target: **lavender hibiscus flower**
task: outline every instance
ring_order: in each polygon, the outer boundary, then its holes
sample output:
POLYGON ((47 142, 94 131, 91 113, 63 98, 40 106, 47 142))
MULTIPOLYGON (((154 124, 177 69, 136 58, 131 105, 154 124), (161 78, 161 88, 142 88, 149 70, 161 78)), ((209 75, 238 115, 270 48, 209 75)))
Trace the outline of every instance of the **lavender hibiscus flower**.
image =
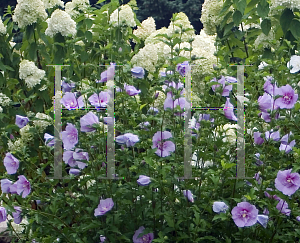
POLYGON ((17 194, 20 195, 22 194, 22 198, 24 198, 29 195, 31 191, 31 187, 30 183, 26 178, 24 175, 22 175, 18 176, 19 180, 17 182, 17 194))
POLYGON ((127 147, 134 146, 135 143, 139 141, 139 140, 138 136, 131 133, 125 133, 124 135, 120 135, 116 137, 116 142, 122 144, 126 144, 127 147))
POLYGON ((232 104, 230 102, 230 98, 227 98, 227 100, 225 104, 224 111, 225 117, 228 119, 235 121, 237 121, 237 117, 235 115, 233 109, 234 111, 234 108, 232 104))
POLYGON ((162 142, 163 139, 168 139, 172 137, 172 135, 170 132, 166 131, 163 132, 159 131, 155 133, 152 139, 153 144, 152 146, 153 150, 155 148, 157 148, 156 154, 161 157, 166 157, 170 155, 170 152, 174 152, 175 150, 175 145, 172 141, 168 141, 162 142))
POLYGON ((6 152, 6 157, 4 159, 4 165, 6 169, 8 174, 15 174, 17 171, 19 167, 19 160, 15 158, 12 154, 8 152, 7 154, 6 152))
POLYGON ((69 150, 73 148, 78 142, 78 131, 74 125, 70 123, 68 123, 66 127, 66 130, 62 132, 62 139, 64 147, 64 149, 69 150))
POLYGON ((287 84, 288 85, 283 86, 278 89, 278 95, 281 95, 282 97, 276 99, 275 101, 275 105, 279 106, 279 108, 284 109, 289 109, 293 108, 298 99, 298 94, 296 94, 291 86, 287 84))
POLYGON ((291 196, 293 194, 299 189, 300 185, 300 175, 297 173, 291 173, 292 169, 288 169, 290 170, 278 171, 277 177, 275 180, 275 187, 285 195, 291 196))
POLYGON ((21 128, 27 125, 29 121, 30 120, 26 117, 20 115, 16 115, 16 119, 15 124, 20 128, 21 128))
POLYGON ((94 216, 99 216, 103 215, 112 209, 114 205, 114 203, 112 199, 113 198, 108 198, 104 200, 100 200, 100 202, 98 206, 95 210, 94 212, 94 216))
POLYGON ((96 128, 93 128, 92 125, 94 124, 98 124, 99 122, 99 120, 97 116, 90 111, 90 112, 85 115, 84 116, 80 118, 81 131, 84 132, 91 132, 96 130, 96 128))
POLYGON ((143 237, 138 237, 140 233, 141 234, 144 230, 145 229, 142 225, 140 228, 139 226, 139 229, 135 231, 135 233, 133 237, 133 243, 151 243, 154 238, 154 234, 153 233, 149 233, 142 236, 143 237))
POLYGON ((247 202, 240 202, 242 203, 238 203, 237 206, 233 208, 231 212, 233 220, 234 220, 235 224, 239 227, 251 226, 255 224, 257 221, 258 211, 255 206, 247 202))
POLYGON ((145 72, 143 68, 141 67, 135 67, 131 69, 131 72, 134 77, 142 79, 140 78, 144 78, 145 72))
POLYGON ((62 99, 60 101, 65 107, 66 108, 70 110, 71 109, 75 109, 82 108, 84 105, 83 100, 83 96, 80 96, 77 100, 75 94, 76 93, 66 92, 62 99))

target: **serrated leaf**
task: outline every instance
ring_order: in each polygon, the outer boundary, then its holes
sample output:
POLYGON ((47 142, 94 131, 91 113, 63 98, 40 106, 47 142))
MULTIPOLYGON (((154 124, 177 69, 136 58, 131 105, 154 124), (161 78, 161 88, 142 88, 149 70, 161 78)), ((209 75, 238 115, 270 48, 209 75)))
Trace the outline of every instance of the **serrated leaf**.
POLYGON ((280 18, 280 22, 281 28, 284 34, 285 33, 286 33, 290 26, 291 22, 294 17, 293 11, 289 9, 285 9, 282 13, 281 17, 280 18))
POLYGON ((240 0, 237 4, 237 9, 243 14, 244 14, 247 4, 247 0, 240 0))
POLYGON ((299 39, 300 37, 300 21, 297 19, 293 19, 290 25, 290 30, 293 35, 296 39, 299 39))
POLYGON ((236 10, 233 15, 233 18, 234 24, 238 26, 241 22, 243 16, 241 12, 238 10, 236 10))
POLYGON ((263 20, 261 24, 262 32, 267 36, 269 33, 271 29, 271 20, 267 18, 263 20))
POLYGON ((260 17, 263 18, 267 17, 269 12, 269 6, 268 2, 265 1, 267 0, 262 0, 264 1, 260 1, 257 6, 257 12, 260 17))

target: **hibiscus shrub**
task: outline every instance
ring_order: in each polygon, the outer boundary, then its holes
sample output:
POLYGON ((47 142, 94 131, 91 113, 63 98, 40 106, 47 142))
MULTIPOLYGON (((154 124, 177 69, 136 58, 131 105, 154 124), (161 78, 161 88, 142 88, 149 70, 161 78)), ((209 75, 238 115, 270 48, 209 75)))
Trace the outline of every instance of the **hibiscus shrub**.
POLYGON ((114 0, 98 9, 89 6, 89 1, 73 1, 64 5, 62 1, 29 0, 18 2, 14 12, 9 8, 0 23, 0 127, 1 131, 0 150, 2 161, 0 223, 6 222, 13 242, 135 242, 299 242, 300 203, 299 198, 300 177, 299 154, 299 83, 300 59, 298 55, 300 4, 286 0, 280 7, 278 1, 204 1, 201 18, 204 28, 198 36, 184 13, 173 14, 169 27, 156 30, 154 18, 149 18, 140 24, 134 13, 135 0, 121 6, 114 0), (237 161, 237 141, 245 144, 244 178, 234 177, 241 166, 237 161), (245 95, 238 94, 238 86, 242 79, 237 74, 237 66, 229 64, 245 64, 244 81, 245 95), (61 67, 61 92, 54 88, 57 70, 50 65, 62 65, 70 65, 61 67), (13 29, 23 32, 23 43, 13 43, 13 29), (245 128, 238 127, 240 116, 238 107, 245 107, 245 128), (60 119, 53 115, 61 112, 61 135, 54 137, 60 119), (191 121, 187 121, 190 98, 192 102, 191 121), (60 148, 62 152, 61 162, 56 160, 60 148), (132 51, 129 40, 137 43, 132 51))

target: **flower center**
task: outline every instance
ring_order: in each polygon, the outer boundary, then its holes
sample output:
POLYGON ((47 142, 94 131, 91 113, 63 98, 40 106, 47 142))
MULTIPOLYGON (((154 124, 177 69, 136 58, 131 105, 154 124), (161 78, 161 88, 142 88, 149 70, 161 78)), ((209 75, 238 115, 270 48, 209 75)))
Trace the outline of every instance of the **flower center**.
POLYGON ((291 97, 287 95, 286 94, 283 98, 285 103, 290 103, 291 99, 291 97))
POLYGON ((245 212, 243 215, 243 217, 244 219, 247 215, 245 212))
POLYGON ((164 147, 164 143, 163 142, 159 142, 158 144, 158 148, 161 150, 163 150, 164 147))
POLYGON ((289 179, 288 177, 287 182, 289 182, 290 184, 291 180, 290 177, 289 179))

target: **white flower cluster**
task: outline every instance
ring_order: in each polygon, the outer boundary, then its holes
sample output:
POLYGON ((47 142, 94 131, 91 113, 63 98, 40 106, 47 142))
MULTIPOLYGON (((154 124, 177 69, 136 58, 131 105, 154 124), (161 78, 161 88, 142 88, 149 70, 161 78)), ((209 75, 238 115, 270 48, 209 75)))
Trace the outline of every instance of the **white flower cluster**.
POLYGON ((202 88, 203 90, 204 86, 204 78, 212 73, 214 69, 213 68, 213 64, 217 64, 217 59, 214 53, 216 51, 216 47, 214 46, 216 35, 208 35, 204 32, 206 31, 201 30, 200 35, 195 35, 195 39, 192 43, 192 56, 194 55, 197 57, 203 57, 206 59, 198 59, 193 63, 198 65, 197 66, 193 66, 192 70, 193 74, 192 79, 193 79, 192 83, 193 91, 197 93, 199 93, 202 88))
POLYGON ((81 13, 78 10, 85 12, 90 5, 90 4, 89 0, 72 0, 72 2, 70 2, 66 3, 65 7, 65 11, 73 18, 75 18, 81 13))
POLYGON ((11 99, 4 94, 2 93, 0 93, 0 105, 4 106, 8 106, 11 100, 11 99))
POLYGON ((29 124, 27 124, 27 125, 21 128, 20 130, 21 140, 22 138, 23 142, 27 142, 33 139, 33 137, 31 133, 29 132, 30 128, 31 128, 29 124))
POLYGON ((45 9, 49 9, 55 7, 55 6, 59 6, 64 7, 64 2, 60 0, 42 0, 44 4, 45 8, 45 9))
MULTIPOLYGON (((196 160, 198 160, 197 156, 198 150, 196 150, 193 155, 192 158, 191 165, 193 166, 197 166, 197 165, 201 168, 202 168, 202 164, 201 159, 199 161, 196 160), (198 162, 198 165, 197 163, 198 162)), ((209 161, 205 161, 203 165, 204 168, 208 167, 213 166, 213 161, 211 160, 209 161)))
POLYGON ((228 142, 232 145, 236 144, 236 140, 237 136, 236 134, 236 130, 238 127, 238 125, 236 124, 226 124, 222 126, 219 126, 215 129, 214 134, 217 136, 215 137, 223 136, 227 136, 221 140, 224 142, 228 142))
MULTIPOLYGON (((149 17, 141 23, 141 26, 137 26, 139 27, 135 30, 133 32, 134 35, 143 40, 144 40, 148 37, 157 30, 156 29, 155 20, 151 17, 149 17)), ((136 41, 134 40, 133 40, 134 42, 136 41)))
POLYGON ((35 65, 34 62, 26 60, 22 60, 20 64, 19 72, 19 76, 20 78, 25 80, 25 82, 28 87, 28 88, 32 88, 38 84, 40 84, 41 79, 45 76, 45 71, 43 70, 38 69, 35 65))
MULTIPOLYGON (((140 49, 138 53, 132 57, 131 62, 136 65, 144 68, 149 72, 155 72, 156 70, 156 65, 158 61, 157 45, 160 45, 158 44, 147 44, 141 49, 140 49)), ((152 80, 154 75, 150 74, 147 76, 152 80)))
POLYGON ((272 28, 267 36, 263 33, 260 34, 256 39, 254 43, 255 49, 258 50, 258 46, 262 44, 263 46, 263 48, 275 48, 275 49, 279 48, 280 44, 280 43, 277 39, 275 44, 273 41, 274 39, 275 41, 275 34, 272 28))
POLYGON ((39 120, 34 120, 33 123, 35 126, 39 131, 40 132, 42 132, 49 126, 53 123, 53 121, 51 117, 43 113, 40 113, 38 112, 35 117, 35 118, 39 120))
POLYGON ((118 18, 119 20, 120 25, 123 23, 128 26, 131 27, 135 27, 136 25, 135 19, 134 18, 134 14, 131 8, 128 4, 121 6, 121 10, 119 12, 117 8, 111 15, 110 18, 110 23, 114 26, 118 26, 118 18), (118 16, 119 14, 119 18, 118 16))
POLYGON ((300 1, 298 0, 271 0, 270 6, 270 10, 272 10, 278 7, 283 7, 288 8, 295 11, 296 10, 300 10, 300 1))
POLYGON ((158 92, 159 94, 157 98, 158 99, 155 99, 154 103, 154 107, 160 109, 162 109, 163 108, 166 97, 165 93, 161 91, 156 91, 155 93, 157 93, 158 92))
POLYGON ((175 21, 170 23, 168 29, 168 35, 170 36, 176 33, 176 31, 179 35, 182 34, 181 39, 182 37, 182 41, 187 41, 191 38, 194 38, 195 34, 195 31, 188 18, 185 13, 181 12, 177 14, 176 19, 175 21), (181 30, 179 26, 176 25, 182 25, 183 30, 184 29, 188 29, 190 28, 193 29, 185 32, 183 32, 181 34, 181 30))
MULTIPOLYGON (((202 9, 200 21, 202 22, 204 31, 209 35, 214 35, 216 32, 216 26, 220 25, 223 19, 223 15, 224 17, 228 12, 232 10, 232 5, 221 17, 220 13, 223 7, 224 1, 222 0, 205 0, 203 6, 202 4, 202 9)), ((229 19, 227 23, 231 22, 229 21, 233 18, 229 19)))
POLYGON ((0 34, 5 35, 6 33, 6 28, 3 23, 1 17, 0 20, 0 34))
POLYGON ((0 105, 0 113, 4 112, 3 111, 3 109, 0 105))
POLYGON ((23 138, 19 138, 13 142, 10 140, 9 139, 7 146, 8 144, 8 148, 10 152, 16 151, 17 152, 22 152, 22 151, 24 147, 24 143, 22 139, 23 138))
POLYGON ((45 20, 48 16, 45 10, 45 8, 44 3, 40 0, 17 0, 17 4, 12 18, 14 22, 17 22, 19 27, 22 28, 37 22, 38 19, 45 20))
POLYGON ((49 18, 45 21, 48 23, 48 27, 45 32, 45 34, 51 37, 60 32, 62 36, 68 36, 70 33, 73 37, 77 33, 76 26, 76 22, 71 19, 70 15, 67 12, 57 9, 52 13, 51 18, 49 18))
POLYGON ((161 34, 168 34, 169 32, 167 28, 165 27, 162 28, 158 30, 157 30, 148 36, 145 41, 145 44, 148 44, 153 43, 151 44, 163 43, 158 39, 165 39, 165 38, 160 36, 156 37, 156 35, 161 34))

